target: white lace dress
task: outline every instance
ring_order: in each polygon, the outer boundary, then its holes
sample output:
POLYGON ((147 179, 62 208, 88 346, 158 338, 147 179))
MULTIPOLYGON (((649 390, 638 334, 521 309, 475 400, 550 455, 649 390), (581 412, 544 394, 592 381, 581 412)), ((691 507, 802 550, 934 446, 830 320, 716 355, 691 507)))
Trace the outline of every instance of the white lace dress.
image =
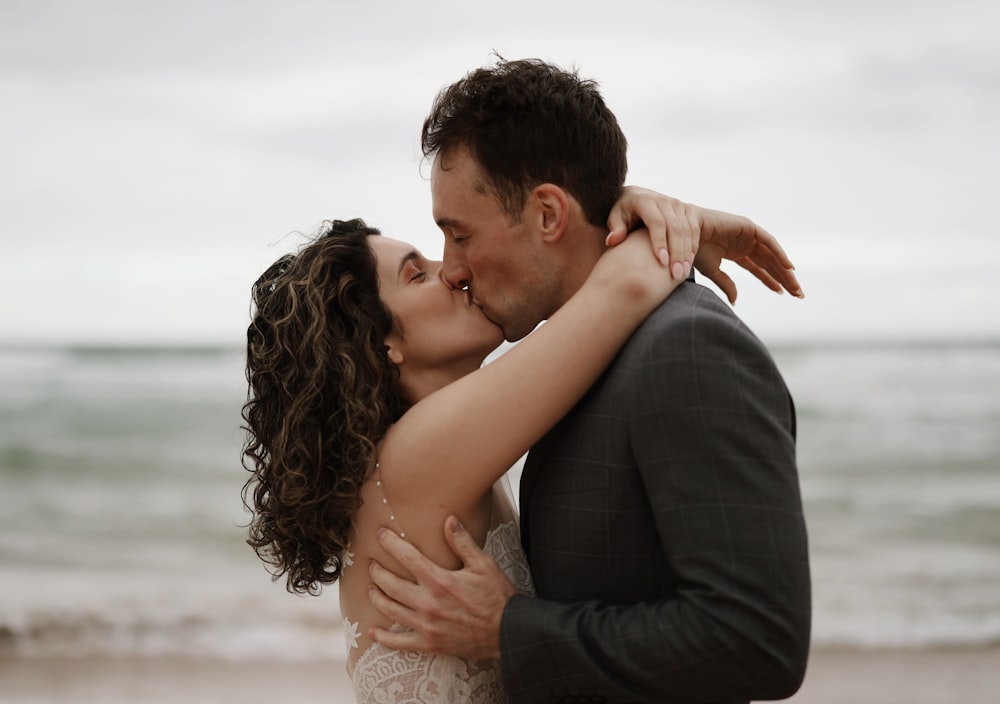
MULTIPOLYGON (((447 702, 470 702, 476 704, 499 704, 507 701, 498 661, 470 661, 450 656, 398 651, 375 643, 358 658, 354 668, 353 681, 357 701, 361 704, 425 704, 447 702)), ((521 546, 517 521, 509 520, 489 530, 483 549, 493 558, 520 593, 535 595, 525 555, 521 546)), ((400 625, 394 624, 391 630, 404 630, 400 625)))

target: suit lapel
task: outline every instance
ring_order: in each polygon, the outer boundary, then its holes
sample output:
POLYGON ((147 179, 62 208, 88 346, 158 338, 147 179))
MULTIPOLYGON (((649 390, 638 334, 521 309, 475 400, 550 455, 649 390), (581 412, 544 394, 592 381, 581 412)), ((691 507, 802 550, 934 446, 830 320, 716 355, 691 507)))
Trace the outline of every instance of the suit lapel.
POLYGON ((530 518, 529 503, 534 486, 555 445, 555 439, 561 426, 561 422, 542 438, 530 451, 526 459, 519 484, 520 529, 522 545, 530 562, 530 518))
POLYGON ((532 448, 526 458, 519 485, 519 502, 521 542, 530 564, 530 529, 531 517, 530 506, 531 496, 540 475, 550 458, 565 428, 572 422, 579 408, 588 402, 607 374, 606 371, 567 414, 545 435, 532 448))

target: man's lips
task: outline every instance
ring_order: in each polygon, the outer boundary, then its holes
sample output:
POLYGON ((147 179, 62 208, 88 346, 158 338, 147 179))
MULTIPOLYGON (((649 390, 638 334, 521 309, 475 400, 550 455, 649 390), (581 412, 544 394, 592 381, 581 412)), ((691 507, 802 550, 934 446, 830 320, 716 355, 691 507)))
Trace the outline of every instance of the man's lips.
POLYGON ((483 309, 481 304, 475 300, 472 294, 470 289, 466 289, 466 296, 467 304, 471 306, 475 306, 482 311, 483 309))
POLYGON ((495 324, 497 324, 489 315, 483 305, 476 300, 471 291, 472 290, 466 289, 466 301, 469 306, 473 306, 479 309, 482 314, 488 319, 495 324))

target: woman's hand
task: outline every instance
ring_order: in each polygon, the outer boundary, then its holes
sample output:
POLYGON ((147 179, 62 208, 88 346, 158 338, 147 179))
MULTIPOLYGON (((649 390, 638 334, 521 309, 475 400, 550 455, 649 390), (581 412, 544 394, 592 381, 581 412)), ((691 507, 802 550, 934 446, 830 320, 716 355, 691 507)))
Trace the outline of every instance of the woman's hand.
POLYGON ((692 206, 697 209, 701 238, 694 264, 699 271, 711 280, 724 292, 731 303, 735 303, 737 292, 735 283, 720 267, 722 259, 732 260, 755 276, 771 290, 781 294, 783 288, 796 298, 804 298, 804 294, 794 272, 794 266, 776 239, 746 217, 692 206))
POLYGON ((803 294, 790 260, 775 238, 746 217, 703 208, 645 189, 629 186, 612 209, 608 222, 610 232, 606 242, 611 247, 622 242, 630 230, 643 223, 649 231, 651 244, 658 259, 666 266, 668 261, 673 278, 685 278, 690 272, 691 263, 723 291, 731 303, 735 303, 737 292, 735 283, 720 267, 721 259, 730 259, 749 271, 770 289, 780 293, 783 289, 802 299, 803 294))
POLYGON ((699 244, 699 224, 695 215, 695 207, 676 199, 651 190, 627 185, 612 209, 608 219, 609 234, 606 242, 610 247, 620 244, 629 232, 643 225, 649 230, 651 243, 655 254, 663 266, 670 268, 671 274, 675 279, 684 279, 689 275, 699 244))

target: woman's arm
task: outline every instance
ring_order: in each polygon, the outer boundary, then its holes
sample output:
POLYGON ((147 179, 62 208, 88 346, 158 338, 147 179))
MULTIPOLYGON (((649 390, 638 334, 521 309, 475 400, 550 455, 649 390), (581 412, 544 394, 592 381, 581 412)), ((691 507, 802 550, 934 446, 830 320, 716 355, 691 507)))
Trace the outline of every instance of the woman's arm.
POLYGON ((598 377, 639 323, 682 282, 672 279, 649 253, 648 236, 638 233, 603 255, 580 290, 542 326, 497 360, 417 402, 390 430, 383 441, 380 457, 383 487, 410 540, 432 558, 449 554, 439 529, 447 515, 469 516, 494 482, 570 409, 598 377))

